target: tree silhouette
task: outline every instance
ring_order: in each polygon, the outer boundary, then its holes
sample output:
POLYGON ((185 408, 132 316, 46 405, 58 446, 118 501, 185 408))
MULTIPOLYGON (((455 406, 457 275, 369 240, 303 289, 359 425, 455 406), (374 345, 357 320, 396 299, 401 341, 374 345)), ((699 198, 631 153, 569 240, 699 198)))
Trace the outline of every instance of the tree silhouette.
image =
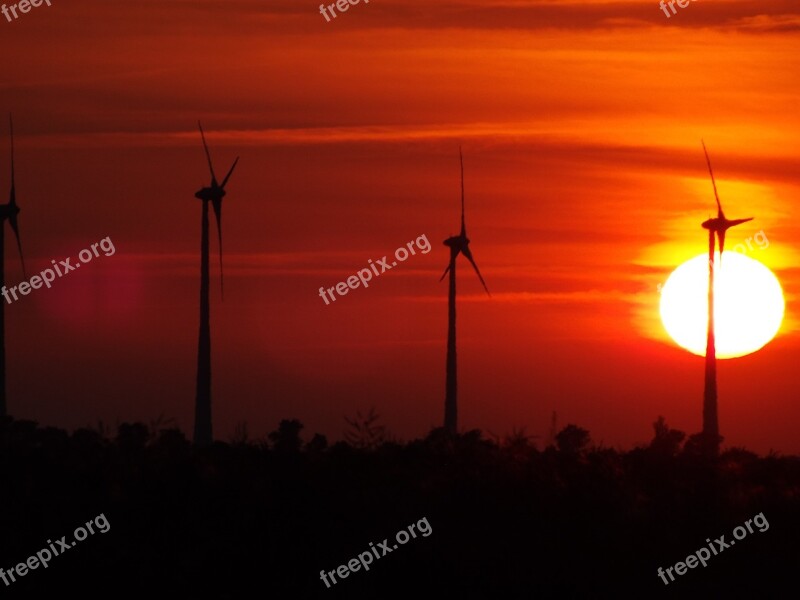
POLYGON ((328 443, 327 438, 323 435, 316 433, 311 440, 306 444, 305 449, 309 454, 320 454, 324 452, 328 447, 328 443))
POLYGON ((277 431, 271 432, 268 437, 275 451, 283 453, 299 453, 302 447, 302 442, 299 434, 303 427, 302 423, 296 419, 287 420, 283 419, 280 423, 277 431))
POLYGON ((659 416, 657 421, 653 424, 655 432, 654 437, 649 447, 651 451, 661 456, 667 456, 672 457, 677 455, 680 451, 682 442, 687 435, 683 432, 678 430, 670 429, 667 425, 663 416, 659 416))
POLYGON ((583 452, 591 441, 589 431, 572 424, 569 424, 556 435, 556 443, 560 452, 571 455, 577 455, 583 452))
POLYGON ((704 431, 699 433, 694 434, 689 437, 684 445, 683 451, 686 455, 694 457, 714 457, 718 455, 720 446, 725 438, 717 434, 709 433, 704 431))
POLYGON ((352 446, 361 449, 371 450, 377 447, 386 440, 386 427, 377 423, 379 416, 372 407, 365 417, 358 410, 354 419, 344 418, 350 427, 344 433, 345 440, 352 446))
POLYGON ((248 427, 246 421, 241 421, 236 423, 233 434, 231 434, 229 438, 229 442, 233 445, 246 445, 249 439, 248 427))

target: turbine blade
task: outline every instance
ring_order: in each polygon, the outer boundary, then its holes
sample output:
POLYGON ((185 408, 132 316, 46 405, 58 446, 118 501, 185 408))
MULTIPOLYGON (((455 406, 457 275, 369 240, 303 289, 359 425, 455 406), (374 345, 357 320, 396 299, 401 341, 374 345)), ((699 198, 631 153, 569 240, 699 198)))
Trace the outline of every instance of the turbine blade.
POLYGON ((723 230, 718 230, 718 234, 720 249, 720 262, 722 259, 722 255, 724 251, 724 248, 726 232, 723 228, 723 230))
POLYGON ((15 235, 20 256, 23 273, 26 280, 27 277, 18 226, 17 215, 19 211, 16 203, 15 180, 14 151, 13 119, 11 114, 9 114, 10 133, 11 141, 11 184, 9 204, 8 205, 10 209, 9 223, 15 235))
POLYGON ((239 159, 239 157, 237 157, 222 183, 220 187, 224 189, 237 164, 239 159))
POLYGON ((461 215, 461 236, 466 238, 465 218, 464 183, 463 153, 462 152, 461 146, 459 146, 460 159, 461 171, 461 206, 462 210, 461 215))
POLYGON ((462 252, 465 256, 473 266, 484 288, 489 296, 491 295, 482 276, 474 259, 471 252, 467 246, 462 252))
POLYGON ((746 218, 744 219, 739 219, 728 221, 728 226, 731 227, 753 220, 753 218, 746 218))
POLYGON ((221 198, 212 199, 212 204, 216 219, 218 232, 219 248, 220 274, 221 292, 221 296, 224 302, 223 266, 222 255, 222 235, 221 230, 222 208, 222 202, 221 198))
POLYGON ((708 153, 703 140, 701 140, 706 158, 709 171, 712 181, 716 202, 718 206, 718 217, 724 218, 724 214, 722 210, 720 201, 717 190, 714 176, 708 153))
POLYGON ((439 281, 441 282, 450 270, 451 269, 452 263, 450 263, 445 270, 439 281))
POLYGON ((212 183, 216 186, 216 179, 209 150, 204 136, 204 132, 201 124, 198 119, 198 125, 201 135, 202 140, 207 158, 210 171, 212 178, 212 183))

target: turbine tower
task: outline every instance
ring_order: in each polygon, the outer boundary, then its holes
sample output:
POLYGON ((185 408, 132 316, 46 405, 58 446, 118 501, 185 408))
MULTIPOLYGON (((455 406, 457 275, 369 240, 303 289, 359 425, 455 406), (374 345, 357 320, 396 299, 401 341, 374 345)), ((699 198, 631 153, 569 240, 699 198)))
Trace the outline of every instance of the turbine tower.
MULTIPOLYGON (((18 227, 17 216, 20 211, 16 203, 14 161, 13 121, 9 114, 11 145, 11 181, 10 198, 8 204, 0 206, 0 289, 5 289, 4 254, 4 223, 7 219, 16 238, 24 276, 27 281, 18 227)), ((4 302, 0 299, 0 417, 7 416, 6 379, 5 338, 4 302)))
POLYGON ((449 273, 448 320, 448 329, 446 371, 446 390, 444 426, 448 432, 453 434, 457 433, 457 371, 456 348, 456 259, 460 253, 466 257, 474 268, 486 292, 490 295, 487 287, 472 256, 469 246, 470 241, 467 237, 465 224, 464 207, 464 183, 463 156, 459 147, 461 166, 461 230, 459 235, 445 239, 444 244, 450 248, 450 261, 442 276, 440 282, 449 273))
POLYGON ((211 175, 211 184, 195 193, 195 198, 202 200, 201 253, 200 322, 199 330, 194 439, 195 444, 203 446, 211 444, 212 440, 211 395, 211 356, 209 294, 209 225, 208 206, 211 202, 215 214, 218 232, 220 260, 221 294, 223 290, 222 283, 222 236, 221 232, 222 200, 226 194, 225 187, 240 157, 237 157, 221 185, 217 181, 202 126, 198 120, 199 128, 211 175))
POLYGON ((718 217, 710 218, 702 223, 702 227, 709 231, 709 265, 707 341, 705 359, 705 377, 703 415, 703 428, 702 435, 708 451, 714 454, 718 453, 721 440, 719 433, 717 403, 716 357, 714 311, 715 303, 714 299, 715 257, 715 233, 719 240, 720 250, 720 267, 722 263, 726 231, 732 227, 751 220, 752 218, 728 220, 722 210, 710 161, 704 142, 702 142, 718 209, 718 217))

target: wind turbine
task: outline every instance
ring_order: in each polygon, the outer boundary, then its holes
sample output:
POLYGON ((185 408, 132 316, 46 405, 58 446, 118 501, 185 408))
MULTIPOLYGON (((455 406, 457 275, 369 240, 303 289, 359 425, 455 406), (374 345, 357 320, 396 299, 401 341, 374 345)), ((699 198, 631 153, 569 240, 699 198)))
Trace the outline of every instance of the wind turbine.
POLYGON ((455 434, 457 430, 457 372, 456 349, 456 260, 459 254, 463 254, 474 268, 486 292, 490 294, 469 248, 470 241, 467 237, 465 224, 464 207, 464 181, 463 156, 459 147, 461 166, 461 230, 459 235, 453 236, 445 240, 444 244, 450 248, 450 261, 440 280, 441 282, 449 271, 448 322, 448 329, 446 375, 445 420, 444 425, 448 432, 455 434))
MULTIPOLYGON (((20 211, 16 203, 14 157, 13 124, 11 115, 9 115, 11 146, 11 181, 10 198, 8 204, 0 206, 0 289, 5 289, 4 255, 4 223, 7 219, 15 235, 22 265, 24 277, 27 281, 18 227, 17 216, 20 211)), ((0 299, 0 417, 7 416, 6 385, 5 335, 4 310, 4 302, 0 299)))
POLYGON ((196 445, 209 445, 212 441, 211 392, 210 386, 211 378, 210 320, 209 301, 209 225, 208 206, 211 202, 216 217, 219 241, 221 288, 222 294, 222 236, 221 232, 222 200, 226 194, 225 187, 239 160, 238 156, 220 185, 217 181, 202 126, 198 120, 199 128, 211 175, 211 184, 195 193, 195 198, 202 200, 201 263, 200 315, 195 416, 194 441, 196 445))
POLYGON ((702 223, 702 227, 709 231, 709 266, 707 342, 705 360, 705 376, 703 418, 703 437, 705 442, 709 444, 708 448, 714 454, 718 453, 720 441, 718 422, 717 403, 716 359, 714 314, 715 234, 719 238, 720 252, 720 267, 722 263, 726 231, 730 228, 754 219, 750 218, 730 220, 726 218, 722 210, 710 161, 704 142, 702 142, 718 209, 718 217, 710 218, 702 223))

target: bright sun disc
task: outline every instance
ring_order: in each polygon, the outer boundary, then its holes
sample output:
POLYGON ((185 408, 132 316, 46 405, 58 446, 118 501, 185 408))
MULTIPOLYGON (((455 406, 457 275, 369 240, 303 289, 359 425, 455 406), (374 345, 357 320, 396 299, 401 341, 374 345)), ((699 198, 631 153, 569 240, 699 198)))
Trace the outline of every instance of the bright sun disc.
MULTIPOLYGON (((716 257, 715 284, 715 330, 716 352, 718 358, 732 358, 752 353, 766 345, 777 333, 783 319, 785 305, 781 286, 774 274, 763 264, 740 253, 725 251, 720 266, 718 253, 716 257)), ((661 320, 666 330, 676 343, 695 354, 704 356, 706 347, 708 299, 708 256, 704 254, 684 262, 672 273, 662 289, 660 305, 661 320)))

